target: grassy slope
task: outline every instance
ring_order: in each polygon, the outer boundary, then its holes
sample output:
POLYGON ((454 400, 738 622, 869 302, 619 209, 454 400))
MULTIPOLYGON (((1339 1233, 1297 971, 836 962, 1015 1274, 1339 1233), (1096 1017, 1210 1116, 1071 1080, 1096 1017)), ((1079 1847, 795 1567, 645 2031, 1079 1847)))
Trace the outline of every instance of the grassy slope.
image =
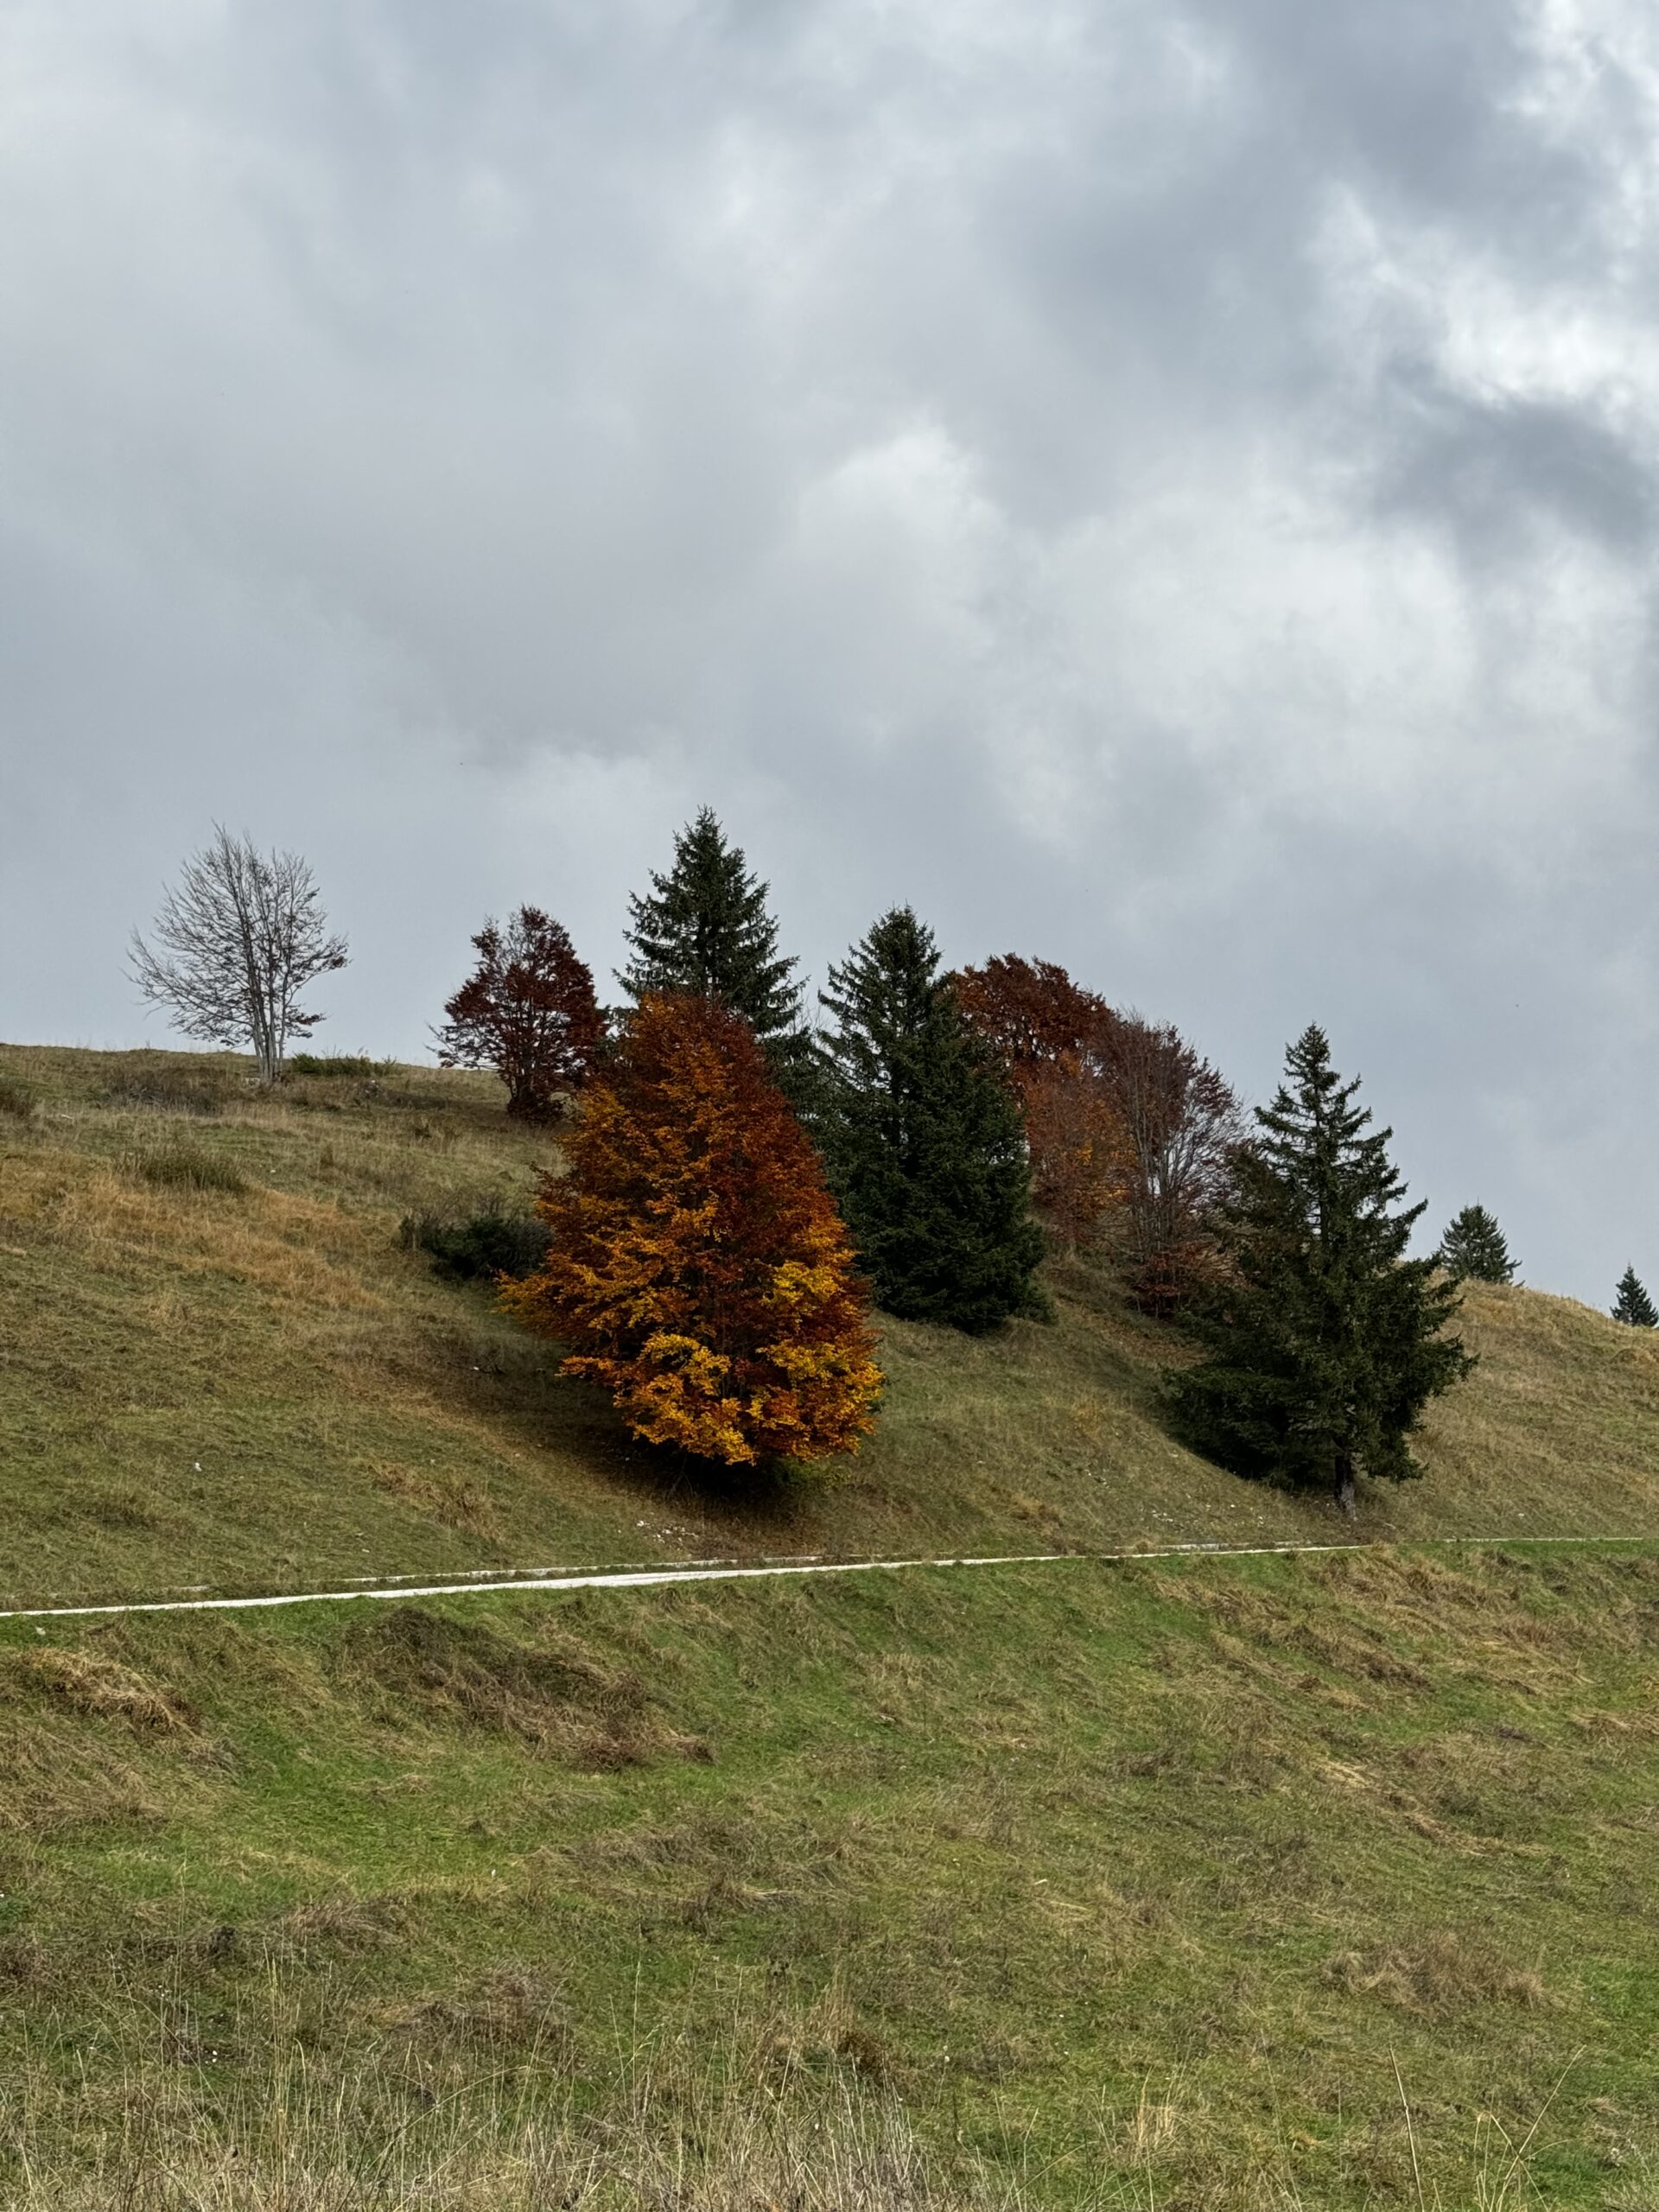
MULTIPOLYGON (((32 1120, 0 1114, 0 1445, 8 1476, 0 1501, 0 1590, 27 1596, 156 1590, 181 1582, 267 1586, 362 1573, 755 1551, 1082 1548, 1163 1540, 1318 1538, 1334 1528, 1328 1509, 1237 1484, 1179 1448, 1158 1425, 1153 1397, 1171 1339, 1131 1315, 1084 1270, 1056 1271, 1059 1321, 982 1342, 895 1324, 883 1332, 890 1390, 880 1431, 836 1484, 796 1485, 761 1503, 671 1482, 591 1395, 556 1380, 550 1355, 492 1311, 486 1295, 447 1289, 393 1239, 404 1211, 495 1192, 523 1197, 550 1142, 509 1127, 488 1079, 408 1070, 373 1084, 318 1077, 269 1103, 248 1093, 235 1064, 158 1053, 116 1056, 0 1048, 0 1077, 26 1083, 40 1101, 32 1120), (154 1186, 137 1169, 146 1157, 181 1147, 245 1175, 241 1194, 154 1186), (193 1076, 223 1086, 224 1110, 208 1116, 156 1110, 118 1092, 193 1076)), ((1518 1291, 1471 1295, 1467 1332, 1484 1358, 1475 1381, 1437 1411, 1423 1448, 1430 1480, 1363 1501, 1367 1534, 1659 1532, 1659 1346, 1573 1304, 1518 1291)))
POLYGON ((1659 2023, 1659 1828, 1655 1822, 1659 1558, 1638 1550, 1419 1554, 1018 1568, 535 1601, 497 1597, 274 1616, 147 1619, 0 1636, 12 1751, 0 1786, 3 2076, 32 2052, 34 2127, 48 2164, 164 2099, 205 2138, 226 2100, 248 2104, 286 2048, 371 2141, 484 2076, 603 2121, 627 2102, 649 2042, 734 2069, 750 2102, 793 2073, 896 2093, 937 2154, 1024 2168, 1036 2201, 1255 2208, 1414 2202, 1397 2057, 1430 2201, 1465 2206, 1506 2167, 1483 2111, 1518 2142, 1543 2114, 1527 2162, 1548 2202, 1649 2205, 1659 2182, 1651 2058, 1659 2023))
MULTIPOLYGON (((1429 2201, 1476 2202, 1482 2108, 1523 2133, 1580 2051, 1532 2147, 1553 2201, 1643 2204, 1659 2190, 1659 2139, 1649 2085, 1655 2036, 1659 1561, 1643 1550, 1045 1568, 666 1592, 0 1628, 0 2050, 20 2061, 48 2170, 101 2119, 166 2110, 210 2138, 215 2113, 261 2095, 283 2052, 404 2126, 446 2084, 522 2080, 602 2118, 638 2088, 641 2044, 664 2038, 703 2073, 726 2053, 751 2103, 785 2074, 901 2098, 938 2155, 1028 2163, 1034 2196, 1183 2206, 1415 2202, 1389 2051, 1407 2080, 1429 2201)), ((406 1209, 524 1184, 545 1145, 507 1129, 487 1084, 409 1071, 368 1087, 330 1078, 191 1117, 108 1097, 112 1086, 213 1063, 5 1049, 0 1071, 39 1095, 33 1118, 0 1117, 0 1586, 34 1594, 738 1550, 999 1549, 1342 1533, 1326 1511, 1230 1482, 1170 1443, 1152 1410, 1167 1338, 1123 1313, 1085 1273, 1059 1276, 1060 1321, 986 1343, 890 1327, 885 1425, 846 1481, 747 1503, 671 1484, 478 1296, 442 1288, 392 1237, 406 1209), (137 1163, 179 1144, 238 1166, 242 1194, 157 1190, 137 1163)), ((1478 1376, 1436 1414, 1425 1483, 1364 1503, 1366 1533, 1659 1531, 1659 1372, 1652 1344, 1569 1303, 1513 1291, 1471 1299, 1478 1376)))

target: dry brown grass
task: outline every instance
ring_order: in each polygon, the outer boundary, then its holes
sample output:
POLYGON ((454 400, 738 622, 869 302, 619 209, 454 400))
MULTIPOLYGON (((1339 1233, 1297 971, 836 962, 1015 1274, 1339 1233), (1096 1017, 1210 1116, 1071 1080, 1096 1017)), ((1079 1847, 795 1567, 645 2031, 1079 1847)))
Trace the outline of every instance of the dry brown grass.
MULTIPOLYGON (((283 2022, 289 2068, 275 2094, 251 2095, 231 2082, 213 2114, 175 2109, 165 2069, 147 2074, 142 2092, 79 2133, 79 2158, 63 2163, 56 2120, 65 2088, 40 2064, 4 2085, 0 2118, 10 2154, 11 2179, 0 2186, 5 2212, 1022 2212, 1042 2191, 991 2174, 976 2157, 926 2148, 882 2078, 878 2054, 854 2024, 826 2012, 817 2038, 780 2040, 763 2026, 724 2054, 645 2043, 627 2053, 628 2100, 603 2119, 556 2090, 564 2034, 556 1994, 531 1974, 482 1976, 464 1995, 419 2004, 391 2027, 371 2069, 336 2079, 308 2064, 294 2020, 283 2022), (479 2068, 467 2095, 435 2094, 425 2085, 423 2050, 470 2050, 479 2068), (538 2056, 537 2091, 527 2095, 511 2064, 528 2049, 538 2056)), ((193 2028, 173 2020, 161 2027, 162 2044, 199 2061, 193 2028)))
POLYGON ((185 1699, 152 1684, 114 1659, 76 1649, 49 1647, 16 1654, 14 1664, 22 1673, 48 1685, 68 1707, 79 1713, 124 1719, 136 1733, 170 1734, 196 1732, 200 1717, 185 1699))
POLYGON ((1427 1933, 1412 1944, 1364 1953, 1345 1948, 1332 1956, 1325 1968, 1327 1980, 1351 1994, 1374 1995, 1392 2008, 1425 2019, 1458 2020, 1487 2005, 1499 2003, 1529 2011, 1543 2010, 1554 2001, 1538 1971, 1515 1965, 1462 1934, 1442 1931, 1427 1933))

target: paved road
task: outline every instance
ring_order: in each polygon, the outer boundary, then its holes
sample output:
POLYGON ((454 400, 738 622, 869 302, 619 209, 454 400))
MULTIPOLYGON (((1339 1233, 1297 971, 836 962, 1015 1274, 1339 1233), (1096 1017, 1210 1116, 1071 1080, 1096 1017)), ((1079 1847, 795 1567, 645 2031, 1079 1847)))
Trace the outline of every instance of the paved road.
POLYGON ((548 1593, 814 1575, 896 1572, 918 1567, 948 1569, 1076 1563, 1114 1563, 1199 1557, 1221 1559, 1491 1546, 1632 1544, 1649 1540, 1615 1536, 1532 1536, 1491 1535, 1417 1540, 1395 1543, 1375 1541, 1233 1547, 1188 1544, 1134 1551, 834 1560, 794 1559, 755 1564, 729 1562, 691 1563, 664 1567, 580 1571, 481 1572, 462 1580, 427 1583, 386 1578, 343 1588, 233 1597, 196 1595, 118 1602, 0 1609, 0 1620, 68 1618, 138 1613, 269 1609, 301 1605, 391 1600, 506 1591, 548 1593))

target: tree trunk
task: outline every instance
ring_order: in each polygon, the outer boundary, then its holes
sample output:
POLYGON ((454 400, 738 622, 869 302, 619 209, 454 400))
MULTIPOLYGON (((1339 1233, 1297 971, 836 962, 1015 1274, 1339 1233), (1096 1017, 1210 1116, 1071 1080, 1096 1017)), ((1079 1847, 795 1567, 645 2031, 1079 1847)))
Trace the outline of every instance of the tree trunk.
POLYGON ((1351 1519, 1356 1516, 1356 1473, 1352 1455, 1346 1448, 1341 1448, 1336 1455, 1334 1495, 1337 1504, 1346 1517, 1351 1519))

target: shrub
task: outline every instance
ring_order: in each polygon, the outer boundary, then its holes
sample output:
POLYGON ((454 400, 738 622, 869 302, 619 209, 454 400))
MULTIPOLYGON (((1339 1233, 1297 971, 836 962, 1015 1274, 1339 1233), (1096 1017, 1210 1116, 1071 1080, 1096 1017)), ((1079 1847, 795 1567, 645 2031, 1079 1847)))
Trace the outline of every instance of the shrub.
POLYGON ((234 1194, 244 1194, 249 1186, 245 1177, 230 1162, 184 1147, 174 1147, 140 1156, 134 1164, 137 1173, 145 1180, 157 1186, 234 1194))
POLYGON ((397 1243, 403 1249, 423 1251, 430 1257, 435 1273, 453 1282, 505 1276, 517 1280, 534 1273, 544 1262, 548 1244, 548 1229, 536 1216, 492 1206, 470 1215, 459 1216, 427 1212, 405 1217, 399 1226, 397 1243))
POLYGON ((344 1077, 365 1080, 391 1072, 395 1063, 376 1061, 364 1054, 316 1054, 301 1051, 291 1055, 286 1064, 287 1073, 319 1078, 344 1077))
POLYGON ((12 1077, 0 1077, 0 1115, 24 1123, 33 1119, 37 1110, 37 1101, 32 1090, 26 1084, 12 1077))

